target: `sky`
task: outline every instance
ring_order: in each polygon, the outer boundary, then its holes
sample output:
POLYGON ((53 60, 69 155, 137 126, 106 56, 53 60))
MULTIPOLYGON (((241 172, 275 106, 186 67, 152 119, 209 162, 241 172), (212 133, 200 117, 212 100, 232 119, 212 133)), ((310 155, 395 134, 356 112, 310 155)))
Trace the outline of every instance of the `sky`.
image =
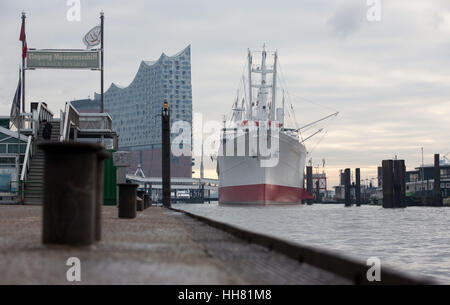
MULTIPOLYGON (((246 59, 247 49, 260 50, 264 42, 269 50, 278 50, 280 63, 298 124, 302 125, 336 111, 340 112, 337 118, 324 122, 325 131, 306 143, 314 166, 319 165, 322 172, 322 158, 329 178, 329 186, 337 184, 339 169, 360 167, 363 180, 376 177, 376 169, 383 159, 399 158, 405 159, 407 168, 411 169, 421 164, 421 147, 423 147, 425 163, 432 163, 433 153, 448 154, 450 149, 450 2, 446 0, 380 0, 380 21, 368 21, 367 14, 371 8, 365 0, 357 0, 233 1, 201 0, 158 1, 146 0, 114 1, 80 0, 80 21, 68 21, 67 16, 70 0, 10 1, 0 0, 0 84, 0 114, 8 116, 18 79, 18 72, 21 62, 21 45, 19 41, 21 11, 27 14, 27 40, 29 48, 84 48, 82 38, 86 32, 99 23, 99 11, 105 12, 105 90, 112 82, 126 87, 131 82, 142 60, 156 60, 162 52, 172 56, 191 44, 193 103, 193 110, 212 120, 219 120, 230 111, 246 59)), ((99 71, 37 70, 27 72, 26 85, 27 110, 31 101, 45 101, 58 117, 67 100, 91 97, 100 89, 99 71)), ((206 176, 215 177, 215 165, 206 161, 206 176)), ((199 161, 195 168, 197 175, 199 161)))

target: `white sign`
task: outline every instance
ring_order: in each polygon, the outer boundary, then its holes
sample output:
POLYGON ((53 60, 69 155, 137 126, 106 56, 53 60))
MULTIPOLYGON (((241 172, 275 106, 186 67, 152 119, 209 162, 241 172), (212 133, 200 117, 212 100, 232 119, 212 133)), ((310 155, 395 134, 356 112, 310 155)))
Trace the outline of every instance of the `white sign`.
POLYGON ((87 49, 89 49, 100 44, 101 42, 101 27, 99 26, 97 26, 93 28, 84 36, 83 41, 84 45, 85 44, 87 49))
POLYGON ((81 262, 79 258, 77 257, 71 257, 67 260, 66 265, 71 267, 66 271, 66 277, 67 281, 72 282, 76 282, 74 281, 80 282, 81 280, 81 262))

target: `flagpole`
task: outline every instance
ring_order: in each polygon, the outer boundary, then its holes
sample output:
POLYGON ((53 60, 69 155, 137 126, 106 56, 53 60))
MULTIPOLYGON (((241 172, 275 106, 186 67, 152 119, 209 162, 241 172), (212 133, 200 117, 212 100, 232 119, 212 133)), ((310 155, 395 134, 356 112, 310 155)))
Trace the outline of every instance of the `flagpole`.
POLYGON ((25 12, 22 12, 22 29, 24 37, 23 36, 22 43, 22 111, 24 114, 25 110, 25 56, 23 56, 23 54, 26 44, 25 24, 25 21, 26 17, 25 12))
MULTIPOLYGON (((20 137, 21 121, 21 117, 20 106, 19 108, 19 119, 17 128, 18 132, 18 143, 17 141, 18 146, 17 148, 18 150, 16 162, 17 174, 17 198, 20 203, 21 199, 21 195, 20 197, 21 192, 20 185, 20 137)), ((19 67, 19 81, 21 72, 23 73, 23 68, 22 71, 21 71, 19 67)), ((24 90, 24 87, 22 87, 22 90, 24 90)))
POLYGON ((104 14, 102 10, 100 14, 101 26, 101 103, 100 112, 103 113, 104 111, 104 14))

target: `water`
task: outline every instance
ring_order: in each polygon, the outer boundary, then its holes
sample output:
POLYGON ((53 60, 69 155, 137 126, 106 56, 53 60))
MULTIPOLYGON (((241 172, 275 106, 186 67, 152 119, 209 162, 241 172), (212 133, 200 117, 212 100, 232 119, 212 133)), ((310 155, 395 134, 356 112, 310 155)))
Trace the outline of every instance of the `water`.
POLYGON ((387 265, 406 272, 411 275, 418 275, 431 276, 443 283, 450 284, 450 208, 416 207, 409 207, 405 209, 384 209, 378 206, 366 206, 346 208, 342 205, 283 206, 249 207, 235 207, 221 206, 215 204, 177 204, 175 207, 203 216, 258 232, 297 242, 306 245, 315 246, 339 252, 347 256, 363 260, 374 256, 381 259, 382 266, 387 265))

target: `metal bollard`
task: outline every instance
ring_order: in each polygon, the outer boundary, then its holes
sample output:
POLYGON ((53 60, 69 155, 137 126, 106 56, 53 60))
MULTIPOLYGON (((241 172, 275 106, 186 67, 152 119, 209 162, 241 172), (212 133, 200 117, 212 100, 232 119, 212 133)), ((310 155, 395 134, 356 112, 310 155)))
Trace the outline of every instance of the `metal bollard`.
POLYGON ((149 208, 152 204, 150 196, 146 194, 144 197, 144 201, 146 208, 149 208))
POLYGON ((102 148, 100 144, 67 142, 51 142, 38 145, 45 153, 44 190, 43 225, 43 231, 42 236, 44 244, 64 244, 78 246, 91 245, 95 240, 95 215, 97 168, 97 154, 102 148))
POLYGON ((136 218, 136 197, 137 193, 136 192, 138 184, 125 183, 121 184, 118 184, 119 188, 119 218, 136 218))
POLYGON ((143 211, 145 209, 144 202, 144 197, 145 191, 137 191, 137 211, 143 211))
POLYGON ((137 197, 136 200, 136 210, 140 212, 142 212, 144 210, 143 205, 143 200, 139 197, 137 197))
POLYGON ((101 238, 101 221, 102 217, 101 217, 104 195, 104 161, 110 157, 109 153, 103 150, 101 150, 97 155, 97 183, 96 194, 95 217, 95 240, 100 242, 101 238))

